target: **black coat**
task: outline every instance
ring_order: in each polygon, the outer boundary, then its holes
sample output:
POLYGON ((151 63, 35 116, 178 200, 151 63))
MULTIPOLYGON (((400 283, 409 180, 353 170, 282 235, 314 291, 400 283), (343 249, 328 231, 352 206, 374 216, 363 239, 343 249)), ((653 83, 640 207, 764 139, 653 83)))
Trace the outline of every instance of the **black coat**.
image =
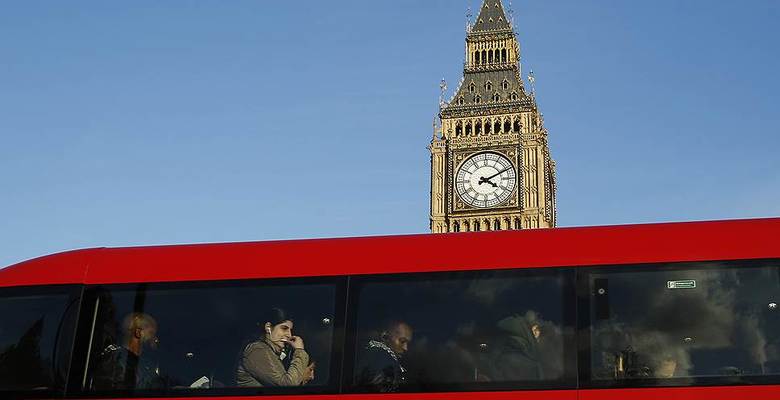
POLYGON ((152 364, 123 347, 112 345, 105 349, 99 357, 96 368, 93 373, 92 390, 121 390, 144 389, 158 389, 163 387, 163 381, 152 364))
POLYGON ((364 349, 359 356, 355 371, 355 383, 358 387, 375 392, 395 392, 404 381, 405 371, 398 360, 398 358, 390 349, 385 346, 375 345, 370 345, 377 342, 370 342, 370 344, 364 349))
POLYGON ((522 316, 512 316, 499 321, 498 327, 502 333, 497 346, 491 358, 491 377, 493 381, 514 381, 537 380, 543 379, 540 357, 537 341, 532 332, 530 324, 522 316))

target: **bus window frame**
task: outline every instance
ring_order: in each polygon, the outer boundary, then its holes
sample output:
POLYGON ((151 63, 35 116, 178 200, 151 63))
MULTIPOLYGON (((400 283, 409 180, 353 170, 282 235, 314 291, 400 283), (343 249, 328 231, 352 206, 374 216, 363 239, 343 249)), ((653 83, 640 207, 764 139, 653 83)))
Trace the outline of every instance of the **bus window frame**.
POLYGON ((677 271, 686 270, 690 271, 713 270, 728 270, 734 268, 771 268, 770 262, 780 269, 780 258, 762 258, 760 259, 743 259, 715 260, 604 265, 578 268, 577 279, 577 301, 578 317, 577 324, 579 379, 579 390, 598 389, 626 389, 727 386, 758 385, 780 385, 780 374, 763 376, 753 375, 658 378, 638 378, 618 380, 600 380, 592 379, 591 321, 591 310, 590 275, 634 271, 651 272, 677 271), (706 266, 717 263, 720 268, 706 266))
POLYGON ((369 274, 351 276, 348 297, 346 337, 342 367, 341 394, 366 394, 375 393, 353 385, 359 343, 357 342, 359 334, 358 311, 359 291, 364 284, 412 281, 427 279, 445 279, 454 275, 459 279, 467 279, 467 275, 473 279, 481 274, 496 273, 510 274, 514 277, 540 277, 560 275, 563 282, 561 290, 563 309, 562 315, 565 326, 571 329, 571 340, 564 340, 564 377, 558 380, 538 381, 440 383, 412 386, 400 389, 397 393, 414 394, 425 396, 434 393, 524 392, 558 390, 577 391, 577 345, 576 338, 577 322, 575 305, 576 301, 576 268, 568 267, 530 267, 482 268, 476 267, 472 269, 411 273, 369 274))
POLYGON ((78 371, 78 374, 71 374, 66 394, 67 398, 135 398, 232 397, 273 396, 281 395, 290 396, 320 394, 334 395, 339 393, 341 379, 340 375, 343 347, 338 346, 344 342, 345 321, 343 313, 346 303, 348 276, 325 276, 321 277, 212 280, 130 283, 87 285, 84 290, 81 318, 78 323, 76 336, 77 340, 73 352, 74 356, 71 360, 71 371, 78 371), (331 375, 328 384, 314 387, 279 388, 261 387, 232 387, 203 389, 189 388, 167 388, 160 390, 125 390, 95 391, 87 389, 82 385, 92 366, 88 364, 95 349, 89 349, 94 326, 95 305, 101 291, 124 290, 143 287, 150 290, 198 289, 240 287, 254 287, 259 288, 273 286, 302 286, 308 284, 333 285, 335 294, 334 303, 333 339, 331 345, 331 375))
MULTIPOLYGON (((78 329, 84 296, 84 284, 55 284, 51 285, 38 285, 22 286, 0 287, 0 300, 11 297, 21 297, 42 296, 62 294, 68 295, 67 303, 59 319, 58 328, 60 331, 71 309, 75 311, 74 329, 70 334, 70 340, 62 344, 68 347, 61 349, 57 345, 59 338, 55 337, 55 342, 52 354, 53 358, 52 363, 56 362, 57 355, 64 350, 70 350, 70 358, 66 363, 65 375, 60 387, 46 390, 0 390, 0 397, 14 399, 65 398, 73 369, 73 360, 76 356, 75 349, 75 344, 78 338, 78 329)), ((64 334, 61 330, 56 336, 64 334)), ((55 385, 58 378, 54 376, 55 385)), ((56 375, 56 370, 51 372, 56 375)))

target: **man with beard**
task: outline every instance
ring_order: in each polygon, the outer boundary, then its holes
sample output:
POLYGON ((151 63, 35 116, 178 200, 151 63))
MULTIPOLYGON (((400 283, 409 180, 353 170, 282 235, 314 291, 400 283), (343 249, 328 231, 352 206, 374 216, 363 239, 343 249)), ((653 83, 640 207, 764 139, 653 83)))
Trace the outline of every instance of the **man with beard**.
POLYGON ((405 381, 406 370, 401 364, 401 358, 408 351, 408 346, 412 339, 413 331, 408 323, 401 321, 392 321, 384 325, 378 340, 369 340, 358 360, 356 371, 356 386, 378 392, 396 392, 405 381))
POLYGON ((123 338, 120 345, 114 344, 107 346, 99 356, 93 378, 92 389, 97 390, 111 390, 158 389, 163 387, 163 381, 156 367, 142 356, 145 349, 157 349, 159 342, 157 335, 157 323, 150 315, 142 313, 131 313, 125 317, 122 324, 123 338))

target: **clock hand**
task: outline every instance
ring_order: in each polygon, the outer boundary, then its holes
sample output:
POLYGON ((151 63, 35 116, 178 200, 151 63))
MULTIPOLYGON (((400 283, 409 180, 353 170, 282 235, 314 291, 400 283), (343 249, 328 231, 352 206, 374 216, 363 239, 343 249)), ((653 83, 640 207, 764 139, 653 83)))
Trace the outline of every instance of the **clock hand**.
POLYGON ((496 188, 498 188, 498 185, 489 180, 489 178, 481 177, 479 181, 479 184, 487 183, 496 188))
POLYGON ((479 184, 486 183, 488 183, 494 187, 498 188, 498 186, 491 181, 491 179, 496 177, 509 169, 510 168, 506 168, 488 177, 481 177, 479 181, 479 184))
POLYGON ((502 170, 489 177, 482 179, 490 180, 495 177, 501 174, 509 169, 510 168, 506 168, 502 170))

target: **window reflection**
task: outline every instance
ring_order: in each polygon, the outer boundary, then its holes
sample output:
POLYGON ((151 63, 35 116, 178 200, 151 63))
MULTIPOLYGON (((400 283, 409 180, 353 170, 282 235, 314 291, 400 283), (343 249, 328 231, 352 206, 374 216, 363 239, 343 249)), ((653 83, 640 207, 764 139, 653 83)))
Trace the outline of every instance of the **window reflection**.
POLYGON ((353 384, 356 391, 373 392, 457 390, 461 387, 538 387, 546 382, 560 382, 566 377, 564 344, 571 342, 573 331, 565 321, 564 280, 566 272, 488 271, 368 278, 356 283, 358 329, 353 384), (402 345, 396 342, 399 338, 405 341, 402 345))
POLYGON ((765 267, 747 266, 732 263, 726 268, 726 264, 695 264, 683 268, 595 273, 591 276, 592 360, 593 379, 602 380, 647 378, 716 377, 761 375, 780 372, 777 341, 771 333, 778 331, 780 320, 776 309, 770 305, 778 299, 778 270, 775 266, 765 267))
POLYGON ((74 287, 60 287, 58 288, 26 288, 0 289, 0 314, 2 318, 0 325, 0 393, 7 391, 25 391, 48 392, 60 391, 64 388, 70 357, 70 346, 75 328, 79 289, 74 287))
POLYGON ((86 390, 99 392, 114 391, 127 392, 131 390, 167 391, 253 388, 291 390, 305 386, 309 388, 323 387, 331 383, 330 368, 332 349, 337 284, 326 282, 308 284, 298 281, 286 283, 261 282, 128 285, 98 288, 96 317, 86 390), (256 371, 276 373, 275 365, 288 371, 291 360, 294 368, 317 368, 294 380, 263 376, 256 371), (285 318, 282 322, 269 319, 267 311, 283 309, 285 318), (260 359, 273 361, 274 356, 277 363, 267 363, 255 369, 260 359), (266 335, 267 329, 275 333, 272 338, 266 335), (253 351, 261 348, 269 351, 253 351))

